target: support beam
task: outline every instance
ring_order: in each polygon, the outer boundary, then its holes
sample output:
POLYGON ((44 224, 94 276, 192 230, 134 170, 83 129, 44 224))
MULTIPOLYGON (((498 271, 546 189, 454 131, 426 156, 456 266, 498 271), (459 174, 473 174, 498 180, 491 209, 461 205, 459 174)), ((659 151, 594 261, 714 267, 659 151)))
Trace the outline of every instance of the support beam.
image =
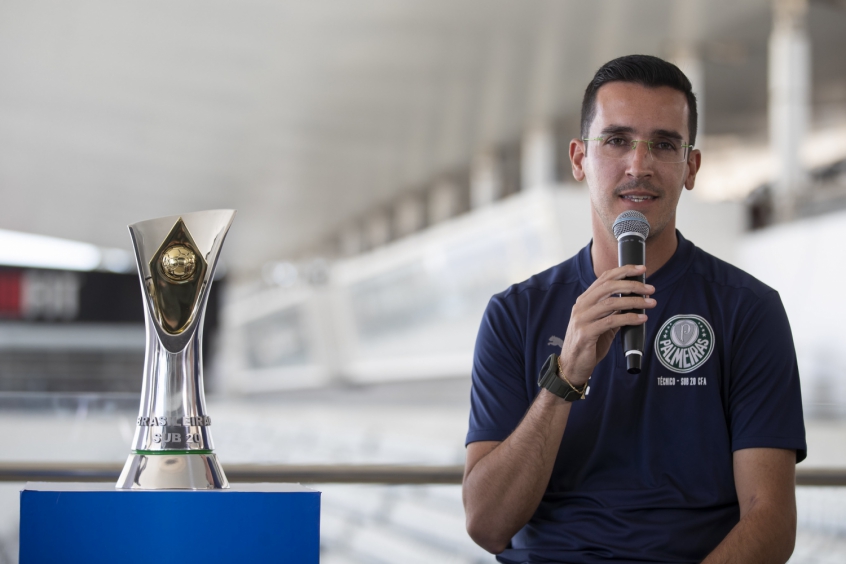
POLYGON ((470 206, 472 210, 489 204, 500 198, 502 193, 502 181, 500 169, 498 165, 496 154, 492 151, 488 151, 480 154, 475 158, 471 171, 470 190, 470 206))
POLYGON ((394 232, 397 237, 404 237, 422 229, 425 224, 425 208, 420 197, 415 195, 410 195, 401 199, 396 205, 394 212, 394 232))
POLYGON ((689 45, 683 45, 677 49, 672 59, 674 64, 676 64, 691 82, 693 92, 697 100, 697 112, 698 116, 697 125, 697 135, 696 144, 700 145, 704 134, 705 114, 705 79, 702 59, 694 48, 689 45))
POLYGON ((674 0, 671 4, 672 15, 668 32, 671 44, 670 59, 687 77, 691 83, 693 91, 697 99, 698 123, 697 144, 701 139, 704 132, 705 81, 703 61, 698 46, 701 42, 703 33, 702 26, 704 19, 703 10, 707 10, 705 3, 698 0, 674 0))
POLYGON ((377 248, 386 244, 391 240, 391 227, 388 214, 382 211, 377 211, 370 215, 367 219, 365 224, 366 242, 369 249, 377 248))
POLYGON ((357 224, 351 224, 344 228, 340 233, 338 237, 338 245, 341 256, 346 257, 353 256, 360 253, 364 250, 364 238, 361 226, 357 224))
POLYGON ((810 110, 811 56, 805 23, 808 6, 807 0, 773 0, 774 23, 769 46, 769 122, 770 144, 776 166, 773 188, 773 200, 776 221, 786 221, 794 217, 797 199, 807 184, 807 175, 800 160, 800 151, 807 130, 810 110))
POLYGON ((448 180, 441 180, 434 185, 429 196, 428 209, 429 224, 435 224, 457 215, 459 208, 459 189, 455 182, 448 180))
MULTIPOLYGON (((429 466, 421 465, 415 466, 384 464, 320 464, 298 465, 276 464, 225 464, 225 470, 230 482, 259 483, 299 482, 306 483, 409 484, 461 484, 465 465, 429 466)), ((116 480, 122 465, 112 463, 4 462, 0 464, 0 482, 50 481, 55 482, 104 482, 116 480)), ((846 486, 846 470, 838 468, 797 468, 795 483, 799 486, 846 486)))
POLYGON ((538 124, 528 129, 523 137, 521 169, 521 181, 523 190, 527 191, 551 186, 555 181, 555 137, 553 128, 547 124, 538 124))

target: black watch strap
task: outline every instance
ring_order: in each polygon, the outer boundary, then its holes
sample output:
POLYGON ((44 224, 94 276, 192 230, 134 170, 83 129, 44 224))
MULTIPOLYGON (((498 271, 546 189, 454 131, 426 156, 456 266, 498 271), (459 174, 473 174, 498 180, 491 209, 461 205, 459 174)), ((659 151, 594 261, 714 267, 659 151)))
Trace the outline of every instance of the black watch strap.
POLYGON ((540 372, 537 385, 570 402, 584 399, 587 386, 586 384, 581 392, 577 390, 558 376, 558 355, 552 354, 544 364, 540 372))

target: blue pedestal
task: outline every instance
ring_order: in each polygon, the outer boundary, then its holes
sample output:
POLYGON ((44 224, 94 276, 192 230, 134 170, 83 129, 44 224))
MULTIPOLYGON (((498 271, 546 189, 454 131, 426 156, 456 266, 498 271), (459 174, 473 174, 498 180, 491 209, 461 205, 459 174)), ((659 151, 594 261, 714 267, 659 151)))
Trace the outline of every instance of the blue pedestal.
POLYGON ((319 555, 320 493, 296 484, 234 484, 230 490, 202 491, 135 491, 115 490, 113 483, 28 483, 21 493, 20 514, 20 564, 53 563, 166 564, 259 562, 263 563, 318 564, 319 555))

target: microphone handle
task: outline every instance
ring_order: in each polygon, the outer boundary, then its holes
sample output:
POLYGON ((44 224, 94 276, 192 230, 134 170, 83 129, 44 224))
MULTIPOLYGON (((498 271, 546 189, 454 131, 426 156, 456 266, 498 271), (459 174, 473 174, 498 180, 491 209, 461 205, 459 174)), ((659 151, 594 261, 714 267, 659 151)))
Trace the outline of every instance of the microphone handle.
MULTIPOLYGON (((622 340, 623 351, 626 357, 627 372, 631 374, 639 374, 641 371, 646 329, 645 324, 634 326, 622 326, 622 340)), ((630 265, 645 265, 645 239, 638 234, 625 234, 618 241, 618 258, 619 266, 630 265)), ((646 311, 642 309, 623 310, 621 313, 635 313, 642 314, 646 311)), ((645 275, 625 278, 629 280, 634 280, 645 283, 645 275)))

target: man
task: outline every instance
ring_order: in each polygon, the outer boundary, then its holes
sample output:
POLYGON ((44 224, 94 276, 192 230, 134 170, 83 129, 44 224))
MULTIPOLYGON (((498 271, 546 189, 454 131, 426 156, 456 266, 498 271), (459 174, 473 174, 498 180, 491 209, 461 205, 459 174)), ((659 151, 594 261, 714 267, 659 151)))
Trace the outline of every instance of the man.
POLYGON ((697 121, 696 104, 689 80, 675 66, 652 56, 630 56, 610 61, 598 71, 583 97, 581 138, 570 142, 570 158, 575 179, 588 181, 592 212, 592 242, 573 258, 491 298, 476 343, 463 496, 470 536, 504 563, 670 562, 674 563, 785 562, 793 551, 796 522, 794 485, 795 465, 806 453, 798 374, 790 328, 777 293, 742 271, 701 251, 675 230, 675 210, 683 188, 692 190, 702 156, 694 148, 697 121), (617 267, 617 244, 611 225, 626 209, 644 213, 651 227, 646 244, 646 266, 617 267), (618 332, 621 326, 647 324, 642 374, 628 374, 618 332), (647 284, 625 279, 646 273, 647 284), (646 316, 620 311, 646 309, 646 316))

